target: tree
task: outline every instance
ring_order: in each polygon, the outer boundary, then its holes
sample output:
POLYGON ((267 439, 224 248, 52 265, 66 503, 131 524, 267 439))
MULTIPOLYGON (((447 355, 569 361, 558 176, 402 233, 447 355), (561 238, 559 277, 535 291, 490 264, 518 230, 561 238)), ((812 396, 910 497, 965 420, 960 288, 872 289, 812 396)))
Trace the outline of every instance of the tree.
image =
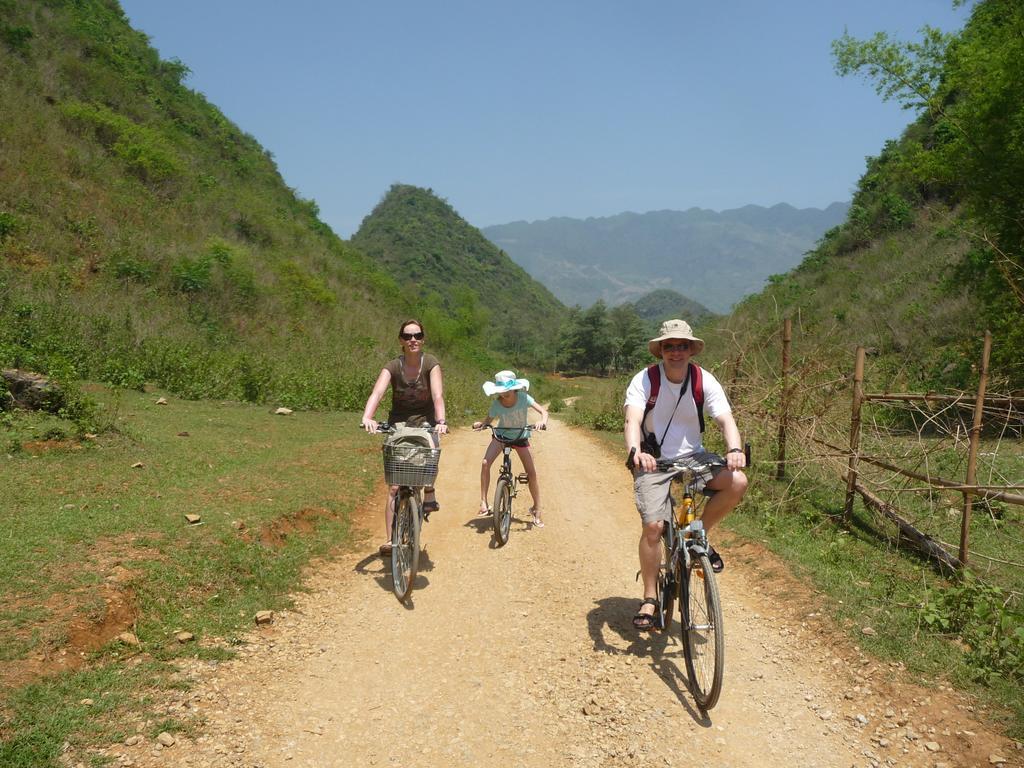
POLYGON ((989 254, 989 266, 998 272, 1016 303, 1024 306, 1024 186, 1020 181, 1024 176, 1024 5, 1018 0, 980 0, 961 34, 950 36, 927 26, 922 31, 922 42, 901 43, 880 32, 867 41, 858 41, 847 35, 832 43, 836 69, 841 76, 859 72, 875 82, 875 89, 884 100, 898 100, 905 108, 925 111, 932 123, 923 151, 914 158, 913 169, 922 182, 950 186, 977 226, 967 231, 989 254))
POLYGON ((617 371, 629 370, 638 367, 647 354, 646 344, 647 330, 644 322, 639 316, 632 305, 625 304, 612 308, 607 315, 612 345, 611 368, 617 371))
POLYGON ((920 43, 899 43, 880 33, 864 42, 845 35, 832 44, 838 74, 862 73, 875 82, 875 89, 881 96, 922 112, 917 136, 902 153, 901 163, 919 182, 949 190, 948 199, 965 211, 964 231, 977 246, 966 256, 957 276, 972 289, 980 304, 983 322, 1002 340, 993 355, 993 363, 1009 373, 1012 383, 1024 384, 1024 329, 1018 319, 1024 303, 1024 159, 1024 4, 1017 0, 979 0, 962 32, 952 37, 926 27, 920 43))
POLYGON ((612 361, 613 345, 609 324, 607 308, 603 301, 599 301, 586 310, 582 310, 578 305, 570 309, 568 317, 562 328, 559 346, 559 356, 565 368, 573 370, 601 373, 606 372, 612 361))

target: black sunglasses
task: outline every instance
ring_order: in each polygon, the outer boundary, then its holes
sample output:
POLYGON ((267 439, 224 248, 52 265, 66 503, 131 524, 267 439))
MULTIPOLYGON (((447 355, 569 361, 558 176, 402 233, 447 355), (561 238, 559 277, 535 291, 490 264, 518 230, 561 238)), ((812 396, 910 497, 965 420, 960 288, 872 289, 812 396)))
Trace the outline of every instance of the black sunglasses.
POLYGON ((662 343, 661 347, 662 351, 687 351, 690 347, 690 341, 683 341, 676 343, 662 343))
POLYGON ((420 332, 412 333, 406 333, 404 332, 400 333, 400 337, 402 340, 409 341, 414 339, 419 340, 424 340, 424 332, 420 332))

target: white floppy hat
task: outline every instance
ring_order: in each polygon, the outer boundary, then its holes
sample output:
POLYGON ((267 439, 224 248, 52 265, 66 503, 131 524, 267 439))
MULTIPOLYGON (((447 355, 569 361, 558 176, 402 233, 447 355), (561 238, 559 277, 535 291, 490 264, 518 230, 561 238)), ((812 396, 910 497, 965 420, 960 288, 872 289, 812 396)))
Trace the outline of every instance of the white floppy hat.
POLYGON ((679 319, 671 319, 662 323, 658 336, 649 341, 648 350, 657 358, 662 358, 661 349, 661 342, 672 339, 687 340, 691 342, 691 355, 699 354, 704 349, 704 341, 693 336, 692 330, 688 323, 679 319))
POLYGON ((522 389, 529 390, 529 381, 525 379, 518 379, 513 371, 508 370, 504 370, 495 374, 494 381, 488 381, 483 384, 483 389, 486 395, 489 396, 522 389))

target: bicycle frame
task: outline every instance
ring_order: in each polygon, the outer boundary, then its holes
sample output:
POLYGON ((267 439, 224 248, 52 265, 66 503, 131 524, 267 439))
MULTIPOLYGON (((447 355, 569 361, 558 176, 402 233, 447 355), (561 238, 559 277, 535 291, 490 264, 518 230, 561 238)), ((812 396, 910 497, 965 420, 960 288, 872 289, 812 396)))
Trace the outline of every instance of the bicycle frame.
MULTIPOLYGON (((419 485, 399 484, 395 495, 390 535, 392 544, 391 555, 393 590, 398 600, 403 601, 412 593, 419 564, 421 528, 425 518, 422 499, 422 489, 419 485)), ((376 431, 380 434, 392 434, 395 430, 392 424, 380 423, 376 431)), ((385 453, 385 470, 388 465, 387 453, 385 453)))
MULTIPOLYGON (((663 460, 656 463, 659 471, 675 473, 672 483, 681 482, 684 491, 680 509, 674 497, 669 495, 671 511, 663 532, 665 556, 657 578, 657 621, 659 628, 666 631, 670 628, 675 600, 679 601, 681 635, 690 690, 698 706, 705 712, 715 706, 722 691, 724 662, 724 633, 720 600, 716 580, 710 563, 707 533, 699 514, 702 503, 697 499, 694 486, 699 472, 683 464, 663 460)), ((633 452, 626 463, 632 467, 633 452)))

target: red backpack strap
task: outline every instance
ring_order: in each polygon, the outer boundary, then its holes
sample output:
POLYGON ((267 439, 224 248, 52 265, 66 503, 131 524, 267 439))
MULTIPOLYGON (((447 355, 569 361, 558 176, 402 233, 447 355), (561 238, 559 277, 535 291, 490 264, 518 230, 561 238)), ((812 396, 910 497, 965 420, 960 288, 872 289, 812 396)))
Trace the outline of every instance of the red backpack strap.
POLYGON ((660 364, 655 364, 648 367, 647 372, 651 385, 651 392, 647 402, 648 409, 653 407, 657 399, 660 389, 661 378, 660 375, 660 364))
POLYGON ((644 425, 647 416, 653 408, 656 402, 660 389, 661 378, 660 375, 660 364, 655 364, 648 367, 647 372, 651 386, 651 391, 646 403, 644 412, 640 422, 642 433, 644 430, 644 425))
POLYGON ((696 407, 701 434, 705 432, 705 423, 703 410, 704 400, 705 402, 702 378, 702 370, 700 366, 690 362, 689 367, 689 376, 691 384, 691 393, 696 407))

